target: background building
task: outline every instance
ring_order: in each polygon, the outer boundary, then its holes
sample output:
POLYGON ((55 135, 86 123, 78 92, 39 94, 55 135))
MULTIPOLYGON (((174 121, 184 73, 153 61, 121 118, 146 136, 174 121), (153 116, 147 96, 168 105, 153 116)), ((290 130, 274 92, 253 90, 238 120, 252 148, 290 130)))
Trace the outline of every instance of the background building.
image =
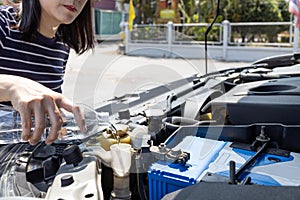
POLYGON ((120 25, 123 17, 123 14, 121 10, 119 10, 116 1, 108 0, 103 0, 99 1, 95 1, 94 3, 95 13, 95 32, 97 40, 101 41, 102 40, 114 40, 118 38, 119 38, 119 34, 121 31, 120 25))
POLYGON ((102 1, 97 1, 94 3, 94 7, 98 9, 105 10, 115 10, 116 8, 116 1, 110 0, 100 0, 102 1))

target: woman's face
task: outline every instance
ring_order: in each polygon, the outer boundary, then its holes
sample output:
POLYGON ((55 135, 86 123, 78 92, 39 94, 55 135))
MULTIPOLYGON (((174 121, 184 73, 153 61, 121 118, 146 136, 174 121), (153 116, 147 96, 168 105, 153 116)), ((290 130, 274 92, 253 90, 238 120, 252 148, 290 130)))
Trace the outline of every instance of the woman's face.
POLYGON ((74 20, 81 12, 88 0, 38 0, 40 1, 41 9, 41 22, 44 23, 48 23, 52 25, 53 26, 63 24, 69 24, 73 22, 74 20))

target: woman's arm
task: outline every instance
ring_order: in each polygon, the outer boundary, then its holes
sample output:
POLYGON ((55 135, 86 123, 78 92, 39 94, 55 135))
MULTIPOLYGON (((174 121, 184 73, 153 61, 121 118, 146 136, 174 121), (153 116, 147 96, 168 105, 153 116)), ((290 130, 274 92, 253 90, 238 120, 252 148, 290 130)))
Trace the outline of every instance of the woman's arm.
POLYGON ((34 81, 21 77, 9 75, 2 75, 0 77, 0 101, 10 101, 15 109, 20 113, 22 124, 22 139, 27 140, 32 144, 36 144, 40 139, 46 125, 46 115, 48 115, 51 123, 50 133, 46 140, 46 144, 51 144, 59 136, 63 121, 60 109, 61 108, 73 113, 78 126, 82 131, 86 131, 84 117, 80 110, 79 106, 74 106, 71 101, 66 98, 61 94, 53 91, 34 81), (32 121, 31 118, 33 115, 35 119, 35 125, 33 134, 31 134, 32 121))

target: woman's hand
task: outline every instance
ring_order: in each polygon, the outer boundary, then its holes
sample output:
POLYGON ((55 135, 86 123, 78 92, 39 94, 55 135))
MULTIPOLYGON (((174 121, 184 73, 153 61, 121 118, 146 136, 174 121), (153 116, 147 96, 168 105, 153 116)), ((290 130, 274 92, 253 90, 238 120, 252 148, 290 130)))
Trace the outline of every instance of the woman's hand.
POLYGON ((34 81, 22 77, 7 75, 0 75, 0 101, 10 101, 15 109, 20 113, 22 124, 22 139, 28 141, 33 145, 39 142, 46 126, 46 117, 48 114, 51 125, 50 133, 46 139, 46 144, 50 144, 60 136, 63 122, 63 118, 60 109, 61 108, 73 113, 78 126, 82 131, 86 131, 85 124, 85 120, 79 106, 74 106, 71 101, 66 98, 61 94, 53 91, 34 81), (32 116, 34 116, 34 124, 35 124, 33 133, 31 133, 32 123, 32 116))

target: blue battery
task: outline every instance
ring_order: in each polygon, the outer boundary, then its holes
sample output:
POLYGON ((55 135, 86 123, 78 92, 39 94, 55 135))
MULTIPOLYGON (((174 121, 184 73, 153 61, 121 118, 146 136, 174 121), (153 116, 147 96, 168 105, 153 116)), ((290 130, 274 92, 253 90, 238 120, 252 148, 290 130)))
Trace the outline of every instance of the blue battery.
POLYGON ((149 200, 160 200, 164 195, 182 188, 192 185, 196 183, 199 176, 208 168, 209 164, 215 160, 218 156, 218 154, 223 147, 225 146, 226 142, 207 139, 194 136, 187 136, 175 147, 190 153, 190 159, 185 166, 178 164, 174 164, 163 161, 159 161, 154 163, 150 166, 148 171, 149 193, 149 200))

